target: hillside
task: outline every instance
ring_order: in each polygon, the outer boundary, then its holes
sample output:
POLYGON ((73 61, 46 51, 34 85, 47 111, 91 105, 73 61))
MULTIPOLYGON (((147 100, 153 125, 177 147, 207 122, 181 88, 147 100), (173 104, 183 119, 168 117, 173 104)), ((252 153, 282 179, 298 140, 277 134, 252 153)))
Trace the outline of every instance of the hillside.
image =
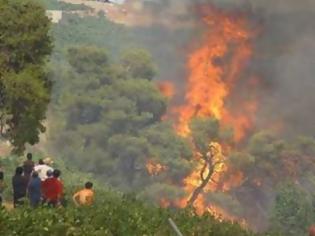
POLYGON ((94 1, 68 0, 61 1, 51 0, 6 0, 0 2, 0 65, 0 140, 11 145, 0 145, 1 164, 5 170, 6 188, 4 192, 5 204, 9 211, 3 210, 0 230, 6 235, 27 235, 38 231, 40 235, 172 235, 167 219, 171 216, 185 235, 256 235, 252 232, 278 232, 287 236, 304 236, 315 221, 315 140, 312 116, 312 85, 309 81, 313 74, 308 63, 300 63, 300 58, 312 58, 308 51, 309 40, 301 40, 298 36, 315 36, 312 27, 301 28, 313 19, 313 13, 293 10, 293 3, 280 3, 275 8, 267 3, 226 0, 195 0, 127 1, 122 6, 94 1), (11 210, 10 203, 12 192, 10 180, 15 167, 21 164, 26 152, 34 152, 34 160, 48 156, 53 156, 55 168, 60 168, 66 188, 66 198, 69 204, 65 209, 27 208, 11 210), (88 180, 94 181, 97 194, 95 206, 88 208, 74 208, 70 196, 88 180), (291 25, 299 29, 299 35, 292 32, 291 25), (58 16, 51 22, 48 14, 58 16), (295 83, 297 77, 305 83, 295 83), (288 46, 292 55, 285 54, 288 46), (302 97, 300 90, 305 85, 302 97))
MULTIPOLYGON (((254 236, 254 234, 246 231, 237 224, 215 220, 209 213, 201 217, 196 215, 191 209, 182 210, 158 208, 148 203, 139 200, 133 194, 125 195, 119 192, 107 188, 100 182, 94 179, 91 175, 83 174, 75 169, 68 169, 61 160, 54 159, 53 167, 61 169, 62 173, 61 178, 65 185, 66 197, 68 203, 66 208, 55 209, 46 207, 41 207, 36 209, 32 209, 25 206, 24 208, 12 209, 10 201, 12 196, 11 181, 11 176, 16 166, 20 165, 23 159, 15 156, 2 156, 0 159, 5 171, 5 176, 6 188, 4 193, 5 205, 7 210, 4 208, 0 209, 0 234, 9 236, 14 235, 33 236, 56 235, 54 236, 85 235, 89 236, 130 235, 162 235, 160 236, 174 235, 174 232, 168 222, 168 218, 172 218, 177 224, 184 235, 233 236, 254 236), (79 208, 75 207, 70 198, 74 192, 82 188, 84 182, 94 180, 96 196, 95 204, 91 207, 85 207, 79 208)), ((44 157, 37 152, 33 160, 44 157)))

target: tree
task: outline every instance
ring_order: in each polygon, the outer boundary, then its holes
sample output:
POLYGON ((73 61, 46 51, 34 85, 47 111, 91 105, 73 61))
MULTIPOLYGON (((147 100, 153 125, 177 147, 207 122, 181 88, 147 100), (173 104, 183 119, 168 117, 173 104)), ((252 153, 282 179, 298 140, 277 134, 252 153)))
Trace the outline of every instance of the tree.
POLYGON ((52 49, 50 36, 48 34, 50 23, 43 8, 34 2, 28 1, 23 2, 15 0, 0 0, 0 31, 1 31, 0 44, 0 135, 9 140, 14 146, 14 152, 21 153, 24 149, 24 143, 36 144, 39 140, 39 133, 46 131, 42 123, 45 118, 46 109, 49 102, 51 88, 51 84, 47 78, 44 68, 45 58, 50 54, 52 49))
POLYGON ((214 181, 213 176, 221 166, 225 164, 225 157, 223 156, 220 144, 218 143, 224 136, 224 139, 228 140, 226 134, 227 134, 226 130, 221 128, 218 120, 212 119, 199 118, 193 120, 191 124, 192 136, 192 140, 195 148, 198 152, 199 157, 203 162, 203 166, 200 171, 200 176, 201 182, 196 188, 193 192, 188 201, 187 204, 192 206, 199 196, 203 191, 210 181, 214 181))
POLYGON ((134 78, 138 78, 152 80, 156 74, 156 68, 154 64, 152 63, 152 59, 150 55, 145 50, 139 49, 130 49, 123 54, 122 59, 121 58, 122 65, 126 67, 128 73, 134 78))
POLYGON ((279 231, 285 235, 291 236, 299 235, 303 235, 306 233, 307 229, 312 223, 313 216, 312 203, 307 194, 300 187, 290 183, 288 184, 283 184, 278 190, 276 197, 274 208, 272 212, 271 222, 272 226, 275 230, 279 231))
POLYGON ((106 51, 96 47, 83 46, 71 48, 67 50, 68 67, 56 84, 61 90, 55 102, 54 118, 52 123, 59 123, 55 129, 58 133, 54 142, 55 147, 58 151, 58 155, 62 155, 76 164, 85 171, 92 171, 97 174, 105 177, 110 184, 126 191, 140 191, 156 182, 167 182, 171 190, 170 179, 180 185, 182 180, 192 170, 188 159, 192 156, 189 146, 184 140, 176 135, 171 125, 160 121, 166 111, 167 100, 160 92, 155 83, 151 81, 151 73, 146 73, 154 67, 147 52, 134 50, 124 53, 122 59, 117 62, 112 62, 106 51), (146 165, 150 160, 167 167, 164 171, 153 177, 147 169, 146 165), (144 55, 144 57, 132 57, 135 55, 144 55), (134 59, 127 63, 130 58, 134 59))
POLYGON ((69 49, 68 50, 68 60, 70 64, 75 70, 76 72, 81 73, 99 73, 103 72, 101 70, 105 68, 108 64, 108 56, 105 50, 97 48, 98 47, 73 47, 69 49))

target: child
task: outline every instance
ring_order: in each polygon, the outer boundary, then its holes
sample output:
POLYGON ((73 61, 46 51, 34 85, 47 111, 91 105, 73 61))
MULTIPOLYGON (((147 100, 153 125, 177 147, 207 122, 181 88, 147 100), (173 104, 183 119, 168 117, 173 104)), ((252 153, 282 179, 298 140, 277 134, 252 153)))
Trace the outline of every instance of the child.
POLYGON ((88 182, 85 184, 85 188, 79 191, 73 195, 73 200, 76 206, 82 205, 80 206, 84 206, 83 205, 89 206, 93 204, 94 200, 94 191, 92 190, 93 184, 94 183, 88 182))

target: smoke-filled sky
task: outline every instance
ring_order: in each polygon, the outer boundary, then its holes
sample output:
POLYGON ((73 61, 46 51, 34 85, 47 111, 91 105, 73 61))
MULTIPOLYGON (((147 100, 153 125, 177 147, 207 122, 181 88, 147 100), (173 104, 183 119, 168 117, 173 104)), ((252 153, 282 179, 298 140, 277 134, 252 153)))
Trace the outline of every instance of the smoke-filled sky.
MULTIPOLYGON (((284 126, 285 135, 298 135, 302 134, 315 135, 315 41, 315 27, 313 27, 315 19, 315 0, 309 0, 212 0, 201 0, 197 1, 179 0, 165 0, 165 9, 159 11, 159 15, 187 16, 189 18, 196 18, 196 6, 200 4, 212 4, 223 10, 246 13, 256 27, 259 27, 260 33, 255 43, 255 55, 251 64, 250 69, 264 80, 264 85, 261 91, 261 100, 257 117, 257 123, 258 127, 264 127, 284 126)), ((196 34, 192 38, 196 39, 196 34)))

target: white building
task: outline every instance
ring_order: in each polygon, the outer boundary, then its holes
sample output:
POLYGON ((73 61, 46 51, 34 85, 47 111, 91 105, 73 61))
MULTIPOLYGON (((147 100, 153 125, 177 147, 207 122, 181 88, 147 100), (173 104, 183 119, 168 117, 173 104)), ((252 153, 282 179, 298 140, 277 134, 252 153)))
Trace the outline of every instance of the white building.
POLYGON ((62 18, 62 13, 64 13, 60 10, 47 10, 46 12, 46 16, 50 19, 52 23, 58 23, 62 18))

